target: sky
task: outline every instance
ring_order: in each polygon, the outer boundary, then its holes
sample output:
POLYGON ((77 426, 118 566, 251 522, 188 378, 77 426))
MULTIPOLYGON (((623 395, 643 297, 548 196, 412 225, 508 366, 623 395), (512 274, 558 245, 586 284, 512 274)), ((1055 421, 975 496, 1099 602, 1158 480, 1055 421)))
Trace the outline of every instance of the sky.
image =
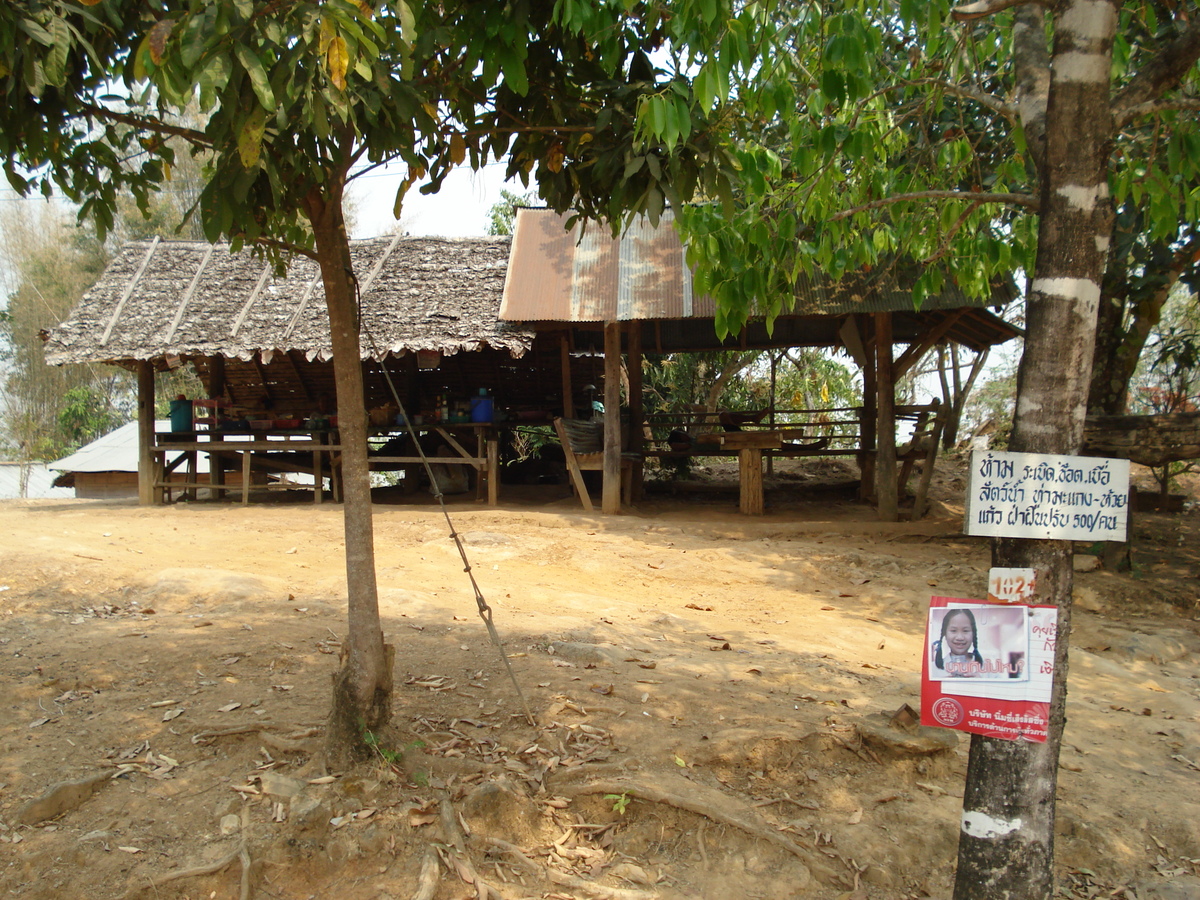
MULTIPOLYGON (((521 195, 526 191, 519 181, 504 183, 504 163, 495 163, 477 172, 463 165, 447 175, 438 194, 422 195, 416 185, 406 195, 401 223, 406 232, 413 235, 455 237, 487 235, 488 210, 499 201, 502 188, 521 195)), ((402 165, 362 175, 351 184, 350 197, 355 207, 355 225, 352 238, 367 238, 389 233, 397 225, 392 213, 396 191, 406 169, 402 165)))

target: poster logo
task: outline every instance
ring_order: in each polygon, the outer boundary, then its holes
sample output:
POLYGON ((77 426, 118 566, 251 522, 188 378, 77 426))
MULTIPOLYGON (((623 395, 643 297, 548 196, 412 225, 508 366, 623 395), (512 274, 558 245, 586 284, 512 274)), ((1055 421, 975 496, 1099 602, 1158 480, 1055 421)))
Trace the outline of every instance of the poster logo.
POLYGON ((958 701, 948 697, 942 697, 932 705, 931 714, 938 724, 947 727, 954 727, 960 724, 964 718, 964 708, 958 701))

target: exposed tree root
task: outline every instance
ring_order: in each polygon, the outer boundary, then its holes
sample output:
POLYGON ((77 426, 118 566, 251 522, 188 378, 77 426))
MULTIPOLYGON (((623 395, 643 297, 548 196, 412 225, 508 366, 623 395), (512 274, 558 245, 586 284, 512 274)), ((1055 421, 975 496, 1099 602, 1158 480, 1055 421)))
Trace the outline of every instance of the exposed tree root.
POLYGON ((417 890, 413 895, 412 900, 433 900, 439 881, 439 859, 436 851, 432 848, 428 848, 423 856, 421 870, 419 877, 417 890))
POLYGON ((801 860, 813 875, 827 882, 840 882, 840 876, 813 853, 771 828, 759 819, 752 810, 712 788, 682 779, 671 779, 682 782, 677 790, 636 778, 625 777, 618 779, 554 785, 554 792, 566 796, 574 796, 586 794, 625 794, 645 800, 667 804, 733 827, 783 848, 801 860))
POLYGON ((444 796, 440 799, 439 810, 442 827, 447 839, 453 845, 445 851, 448 855, 447 868, 454 870, 463 881, 475 887, 478 900, 489 900, 494 897, 498 900, 505 900, 499 888, 481 878, 466 852, 466 840, 451 802, 448 797, 444 796))
POLYGON ((313 728, 299 729, 286 736, 279 735, 267 730, 273 726, 267 721, 223 729, 201 732, 192 736, 191 743, 198 744, 209 742, 217 738, 245 734, 258 734, 261 741, 269 747, 282 752, 314 752, 318 749, 316 741, 302 739, 313 738, 319 734, 319 729, 313 728))
POLYGON ((157 877, 144 884, 131 888, 122 896, 122 900, 132 900, 148 890, 153 890, 157 895, 157 889, 171 882, 188 878, 201 877, 218 873, 237 861, 241 862, 240 900, 251 900, 253 895, 252 864, 247 841, 247 831, 249 824, 249 807, 243 807, 241 819, 241 838, 238 846, 229 854, 215 862, 182 870, 157 877))
POLYGON ((561 886, 584 892, 601 900, 654 900, 658 897, 657 893, 606 886, 581 878, 563 873, 541 865, 528 857, 515 845, 497 838, 487 837, 486 842, 504 853, 527 871, 561 886))

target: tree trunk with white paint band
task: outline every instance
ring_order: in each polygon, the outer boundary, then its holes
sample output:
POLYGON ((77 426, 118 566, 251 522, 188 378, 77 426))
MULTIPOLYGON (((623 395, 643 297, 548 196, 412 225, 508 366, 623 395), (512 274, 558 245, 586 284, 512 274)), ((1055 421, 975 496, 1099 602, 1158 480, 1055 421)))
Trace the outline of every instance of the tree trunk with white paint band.
MULTIPOLYGON (((1054 36, 1046 111, 1044 156, 1040 170, 1040 212, 1038 256, 1029 291, 1026 345, 1019 372, 1011 451, 1076 454, 1081 446, 1101 281, 1111 226, 1106 170, 1112 134, 1109 81, 1117 7, 1106 0, 1072 0, 1053 6, 1054 36)), ((1059 616, 1049 734, 1046 744, 972 737, 964 803, 954 900, 1040 900, 1053 894, 1053 842, 1057 763, 1064 725, 1072 576, 1070 543, 1001 538, 992 545, 994 566, 1031 567, 1037 571, 1037 603, 1057 605, 1059 616)), ((1013 36, 1018 41, 1041 41, 1039 29, 1027 27, 1013 36)))

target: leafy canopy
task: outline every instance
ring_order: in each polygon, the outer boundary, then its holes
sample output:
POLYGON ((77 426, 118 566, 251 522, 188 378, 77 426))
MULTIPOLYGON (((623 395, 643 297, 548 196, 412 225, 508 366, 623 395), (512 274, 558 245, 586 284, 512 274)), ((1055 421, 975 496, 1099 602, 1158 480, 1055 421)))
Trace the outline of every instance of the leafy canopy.
POLYGON ((535 175, 542 196, 552 207, 615 222, 637 212, 656 218, 667 202, 682 204, 698 192, 729 197, 741 162, 721 139, 731 84, 750 74, 771 19, 765 6, 718 0, 683 0, 679 2, 484 0, 425 5, 398 0, 295 0, 263 3, 250 0, 15 0, 0 7, 0 143, 7 180, 23 192, 56 184, 106 231, 118 192, 131 189, 140 200, 170 179, 176 152, 165 138, 181 137, 194 152, 209 154, 209 178, 196 209, 208 238, 272 244, 278 248, 312 248, 312 239, 299 214, 315 198, 339 202, 345 179, 396 157, 408 165, 408 177, 396 199, 397 214, 407 188, 426 177, 432 193, 454 165, 507 158, 508 174, 526 182, 535 175), (194 101, 208 120, 202 129, 182 122, 176 114, 194 101))
MULTIPOLYGON (((690 241, 690 260, 697 268, 697 286, 719 300, 718 329, 735 333, 750 314, 774 316, 791 305, 798 277, 818 275, 836 280, 848 272, 871 273, 902 264, 913 267, 913 296, 917 306, 950 278, 968 294, 985 297, 994 278, 1032 267, 1036 247, 1040 144, 1045 111, 1022 106, 1014 56, 1014 10, 964 24, 952 24, 948 0, 878 0, 833 4, 812 1, 790 6, 775 35, 776 48, 739 88, 747 115, 735 155, 742 173, 741 192, 683 210, 680 221, 690 241)), ((1114 97, 1127 105, 1115 129, 1111 191, 1118 206, 1129 201, 1145 211, 1147 235, 1171 239, 1200 213, 1200 134, 1195 115, 1198 72, 1192 63, 1162 102, 1136 104, 1154 55, 1192 25, 1184 11, 1153 2, 1123 4, 1114 70, 1114 97)))

